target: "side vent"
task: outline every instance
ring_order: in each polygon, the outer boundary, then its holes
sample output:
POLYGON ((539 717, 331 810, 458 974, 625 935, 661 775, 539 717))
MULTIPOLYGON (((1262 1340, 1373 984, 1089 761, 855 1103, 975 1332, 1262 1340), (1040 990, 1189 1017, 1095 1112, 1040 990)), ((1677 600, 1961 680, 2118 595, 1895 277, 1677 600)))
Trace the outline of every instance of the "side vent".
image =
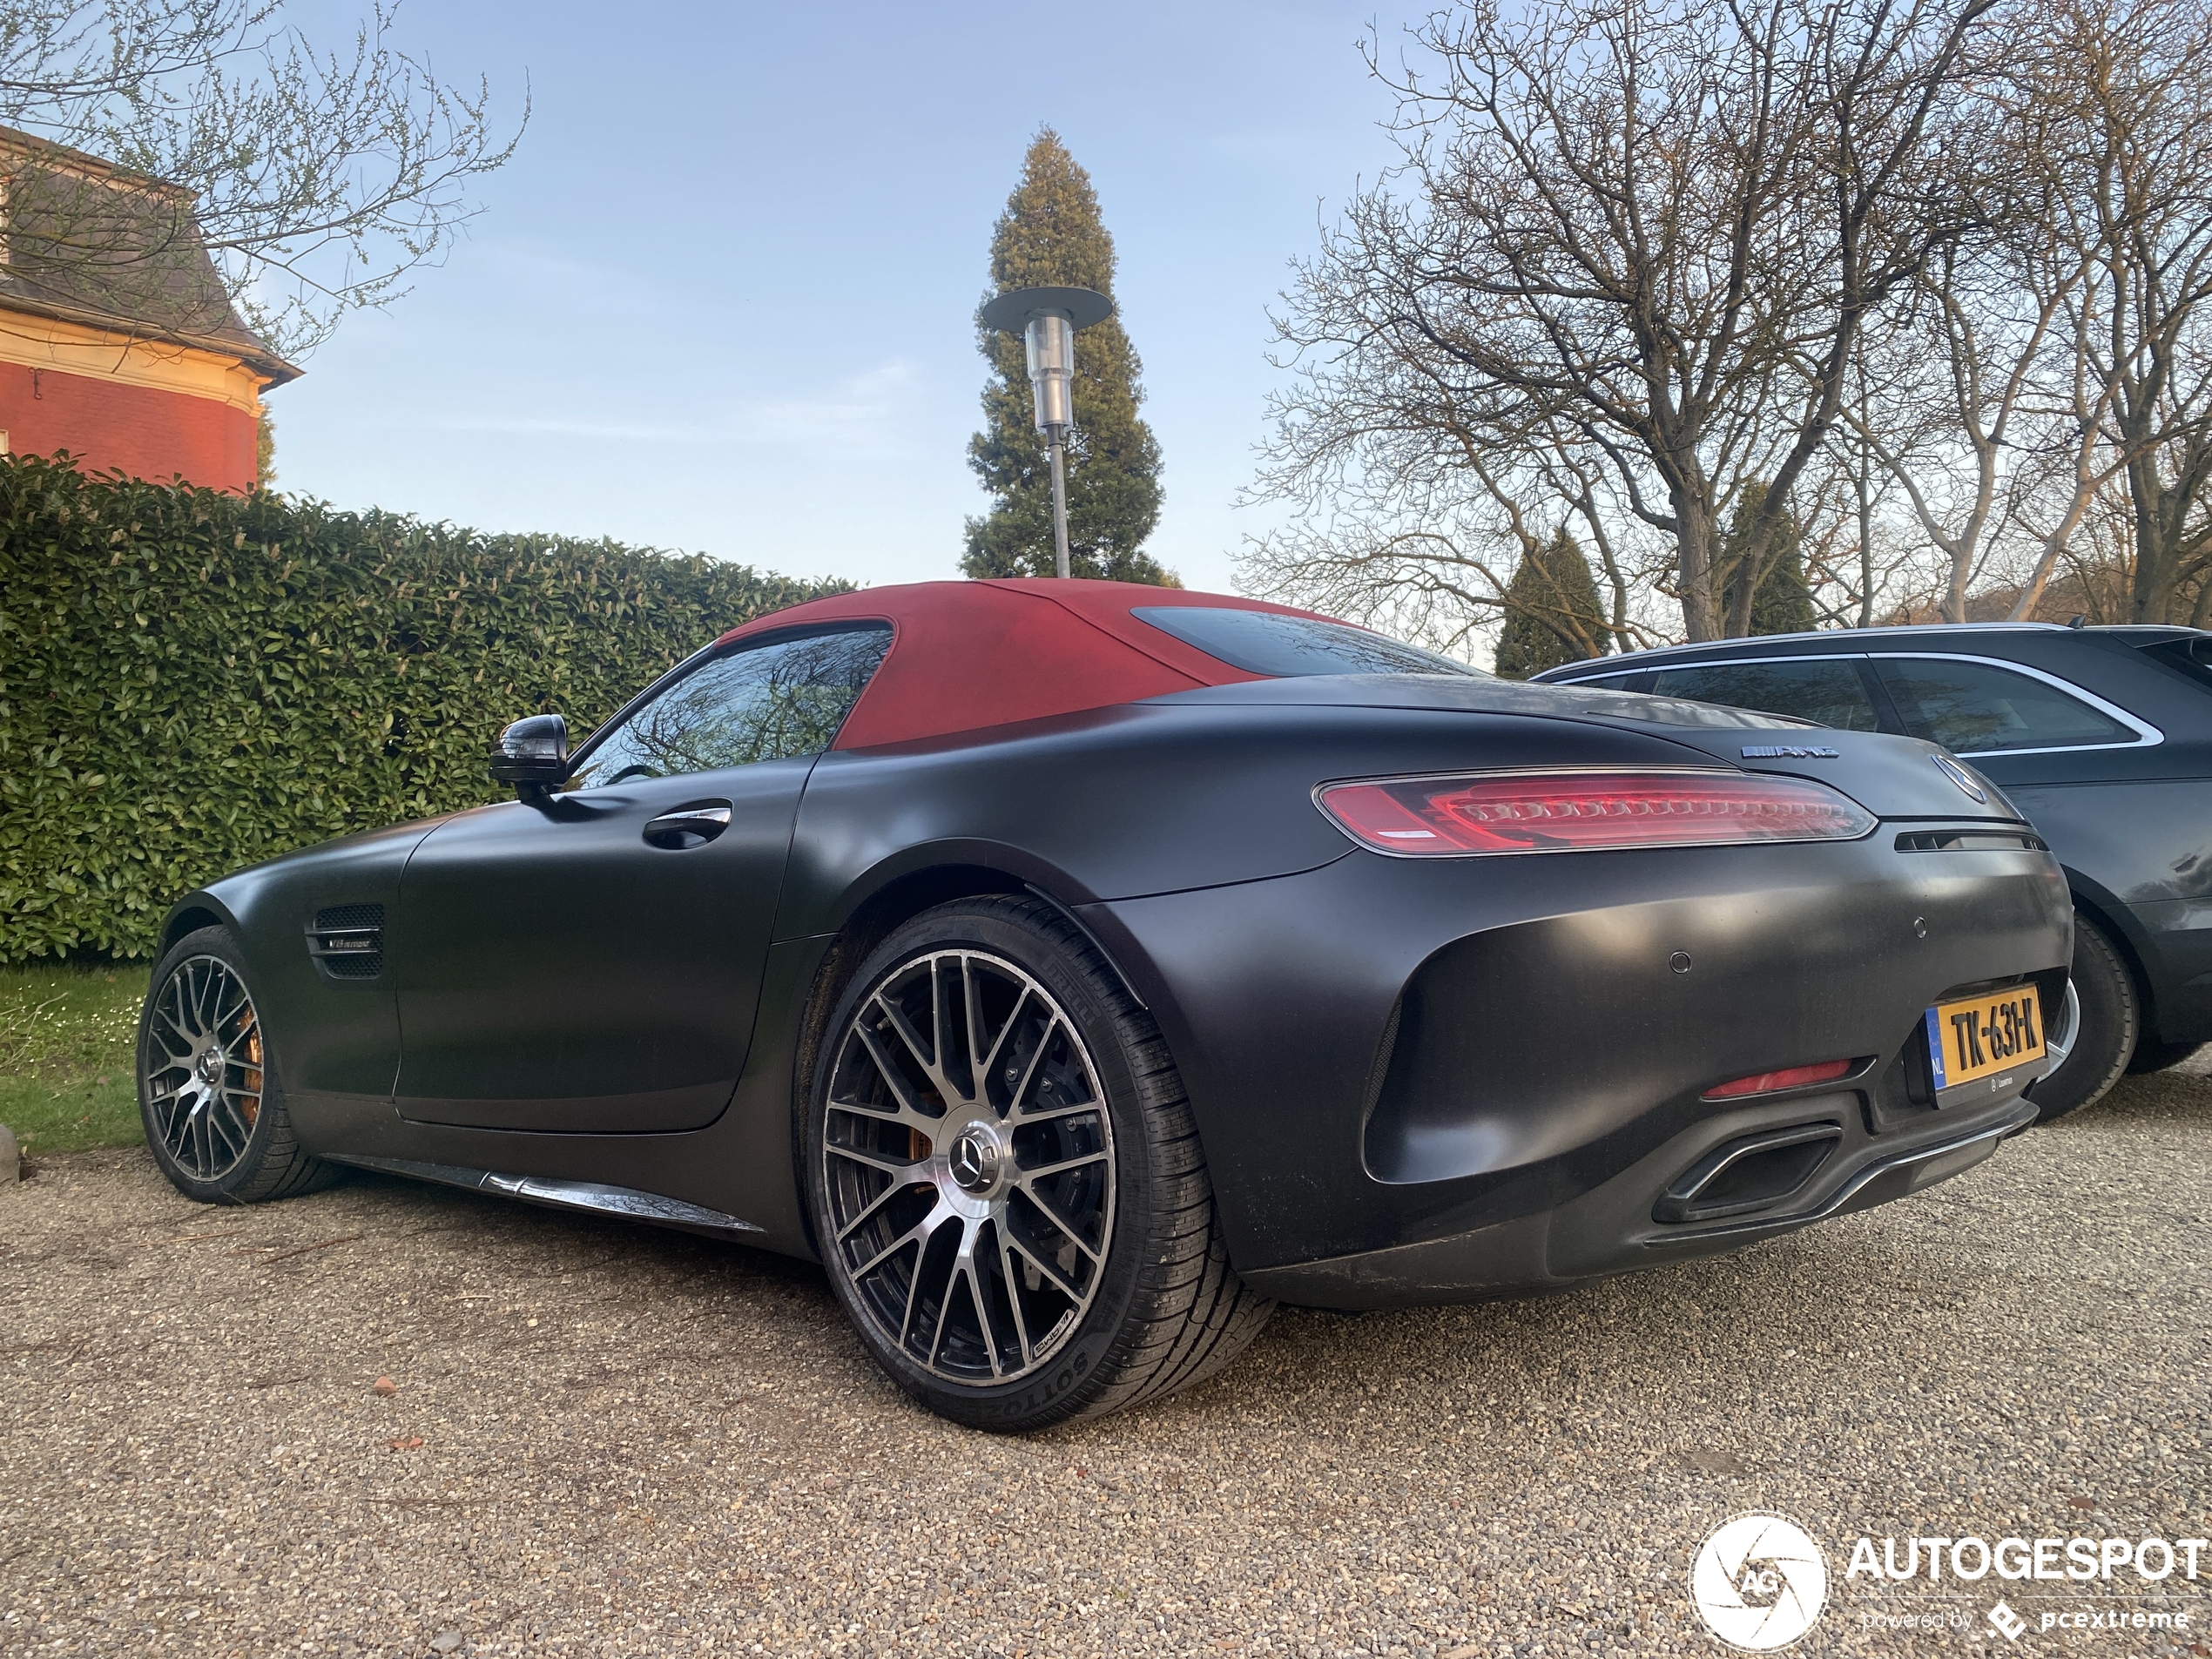
POLYGON ((2049 848, 2039 836, 2026 832, 1972 829, 1944 829, 1901 833, 1896 837, 1895 848, 1898 852, 2006 851, 2045 852, 2049 848))
POLYGON ((381 904, 354 904, 319 910, 307 934, 309 952, 327 976, 347 980, 373 979, 381 974, 383 965, 383 931, 386 909, 381 904))

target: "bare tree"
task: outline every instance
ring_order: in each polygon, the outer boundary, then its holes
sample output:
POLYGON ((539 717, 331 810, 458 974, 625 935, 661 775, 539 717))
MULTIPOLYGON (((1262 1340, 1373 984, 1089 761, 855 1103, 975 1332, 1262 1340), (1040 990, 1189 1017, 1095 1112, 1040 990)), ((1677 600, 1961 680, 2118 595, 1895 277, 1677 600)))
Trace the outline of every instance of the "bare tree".
POLYGON ((2102 428, 2125 468, 2134 513, 2134 620, 2170 621, 2182 589, 2212 571, 2212 16, 2203 5, 2161 0, 2056 0, 2041 34, 2014 74, 2023 107, 2033 109, 2067 177, 2066 233, 2088 254, 2093 275, 2080 309, 2082 373, 2112 389, 2102 428))
POLYGON ((159 331, 199 327, 215 305, 235 306, 279 352, 299 356, 325 337, 347 311, 397 298, 409 273, 438 260, 474 212, 469 184, 508 161, 528 112, 526 102, 509 136, 496 133, 488 85, 452 85, 394 44, 395 8, 380 1, 345 51, 320 52, 283 19, 284 0, 0 0, 0 123, 25 135, 0 143, 6 233, 0 273, 20 289, 130 317, 159 331), (210 294, 205 272, 211 258, 221 293, 210 294))
POLYGON ((1511 577, 1568 519, 1593 550, 1610 616, 1604 633, 1587 638, 1577 617, 1571 643, 1588 655, 1651 643, 1662 635, 1642 617, 1639 599, 1653 587, 1649 559, 1620 545, 1621 516, 1600 458, 1557 426, 1502 430, 1503 409, 1435 395, 1418 381, 1393 375, 1385 385, 1342 388, 1329 409, 1332 418, 1357 420, 1364 429, 1358 443, 1300 443, 1311 432, 1289 397, 1278 401, 1281 441, 1261 470, 1253 497, 1298 500, 1305 509, 1282 531, 1251 543, 1242 562, 1245 583, 1338 614, 1366 619, 1464 655, 1489 624, 1516 614, 1549 627, 1561 619, 1525 613, 1511 577))
POLYGON ((1300 266, 1278 332, 1300 378, 1283 399, 1258 496, 1312 500, 1299 492, 1371 468, 1434 490, 1481 466, 1518 500, 1540 489, 1561 462, 1669 550, 1672 590, 1692 640, 1741 631, 1797 479, 1828 442, 1860 328, 1926 260, 1967 229, 1969 204, 1942 185, 1942 141, 1962 42, 1993 0, 1775 0, 1757 12, 1727 0, 1549 0, 1511 21, 1486 3, 1432 19, 1414 34, 1420 63, 1386 78, 1399 98, 1400 165, 1353 199, 1315 258, 1300 266), (1717 529, 1735 496, 1751 480, 1769 486, 1731 584, 1716 563, 1717 529), (1422 469, 1406 458, 1408 442, 1449 427, 1422 469))
MULTIPOLYGON (((2212 104, 2200 89, 2212 46, 2202 0, 2038 0, 2007 7, 1977 76, 1989 111, 1995 164, 1986 172, 1990 236, 1966 256, 1930 265, 1919 287, 1944 326, 1934 354, 1947 394, 1935 419, 1902 424, 1919 439, 1917 454, 1892 443, 1884 458, 1907 489, 1931 538, 1952 561, 1945 616, 1964 618, 1967 583, 1980 571, 1986 531, 2012 529, 2032 550, 2032 567, 2014 586, 2013 617, 2033 614, 2054 573, 2075 566, 2071 543, 2112 481, 2124 476, 2135 505, 2139 616, 2163 616, 2177 586, 2202 568, 2212 527, 2196 504, 2212 475, 2212 383, 2206 377, 2212 264, 2212 104), (1953 523, 1929 511, 1931 488, 1963 469, 1972 474, 1971 504, 1953 523)), ((1881 412, 1885 430, 1900 429, 1897 407, 1881 412)))
MULTIPOLYGON (((2101 439, 2116 388, 2090 368, 2080 339, 2092 257, 2055 228, 2063 219, 2053 177, 2027 145, 2006 148, 2004 206, 1992 209, 1991 235, 1938 250, 1916 275, 1908 303, 1884 331, 1882 394, 1845 408, 1852 443, 1888 474, 1946 568, 1939 614, 1952 623, 1966 620, 1968 592, 2005 529, 2034 526, 2046 577, 2094 495, 2120 466, 2101 439)), ((2022 590, 2022 614, 2033 609, 2041 578, 2022 590)))

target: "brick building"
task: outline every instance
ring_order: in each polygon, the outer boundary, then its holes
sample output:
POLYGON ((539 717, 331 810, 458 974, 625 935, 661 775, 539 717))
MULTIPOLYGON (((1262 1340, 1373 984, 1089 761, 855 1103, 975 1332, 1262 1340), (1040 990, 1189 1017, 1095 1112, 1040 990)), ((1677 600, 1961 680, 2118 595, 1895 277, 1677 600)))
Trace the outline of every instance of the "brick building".
POLYGON ((195 484, 243 492, 257 482, 257 428, 262 393, 298 375, 237 317, 199 236, 190 192, 18 132, 0 127, 0 449, 23 455, 68 451, 84 471, 115 469, 155 482, 180 475, 195 484))

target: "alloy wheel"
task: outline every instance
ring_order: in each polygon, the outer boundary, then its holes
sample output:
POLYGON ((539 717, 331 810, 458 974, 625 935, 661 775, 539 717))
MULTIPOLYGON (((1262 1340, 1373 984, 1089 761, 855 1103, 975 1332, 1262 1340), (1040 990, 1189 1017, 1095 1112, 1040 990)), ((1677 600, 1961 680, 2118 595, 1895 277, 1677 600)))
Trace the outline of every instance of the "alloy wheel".
POLYGON ((2080 1020, 2080 1005, 2078 991, 2070 979, 2066 988, 2060 1019, 2055 1024, 2047 1022, 2045 1033, 2047 1055, 2048 1061, 2046 1075, 2055 1072, 2070 1053, 2079 1033, 2080 1020))
POLYGON ((830 1081, 821 1151, 829 1236, 824 1242, 880 1337, 940 1379, 975 1386, 1015 1381, 1045 1365, 1072 1336, 1097 1295, 1113 1225, 1116 1187, 1111 1124, 1093 1058, 1064 1008, 1035 977, 1007 959, 974 949, 942 949, 919 954, 894 969, 860 1005, 840 1035, 830 1081))
POLYGON ((244 983, 227 964, 212 955, 196 955, 178 962, 152 1000, 140 1058, 151 1125, 171 1157, 186 1174, 201 1181, 217 1181, 243 1160, 261 1108, 264 1086, 263 1040, 256 1010, 244 983))

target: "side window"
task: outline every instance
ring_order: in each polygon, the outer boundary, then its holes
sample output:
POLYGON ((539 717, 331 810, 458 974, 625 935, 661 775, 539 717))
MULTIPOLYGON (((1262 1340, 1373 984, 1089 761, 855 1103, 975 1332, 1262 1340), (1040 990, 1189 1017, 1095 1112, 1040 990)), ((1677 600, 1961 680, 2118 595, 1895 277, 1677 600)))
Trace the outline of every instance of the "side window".
POLYGON ((1877 666, 1909 732, 1960 753, 2126 744, 2140 741, 2138 733, 2060 689, 2027 675, 1990 664, 1935 658, 1878 659, 1877 666))
POLYGON ((827 748, 886 652, 892 635, 886 627, 867 627, 776 640, 712 658, 629 717, 593 749, 566 786, 570 790, 603 786, 631 779, 680 775, 817 753, 827 748))
POLYGON ((1571 679, 1553 679, 1540 683, 1554 685, 1628 691, 1647 670, 1639 671, 1583 677, 1578 676, 1571 679))
POLYGON ((1872 732, 1880 728, 1875 708, 1854 660, 1805 659, 1787 661, 1711 664, 1659 671, 1651 690, 1657 695, 1714 703, 1810 720, 1836 729, 1872 732))

